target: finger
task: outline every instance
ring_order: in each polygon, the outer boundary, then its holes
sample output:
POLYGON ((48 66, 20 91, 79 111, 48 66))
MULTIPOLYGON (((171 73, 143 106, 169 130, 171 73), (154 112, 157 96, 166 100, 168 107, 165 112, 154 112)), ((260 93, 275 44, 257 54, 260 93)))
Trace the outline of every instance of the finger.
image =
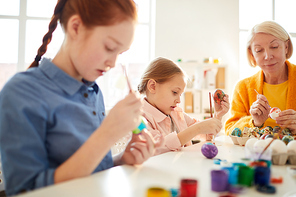
POLYGON ((260 109, 256 108, 254 108, 250 110, 250 114, 255 115, 259 115, 263 114, 263 113, 260 109))
POLYGON ((277 122, 281 123, 286 121, 291 122, 292 121, 296 121, 296 116, 294 115, 284 115, 283 114, 279 115, 276 119, 276 123, 277 122))
POLYGON ((226 102, 222 102, 222 108, 224 109, 228 109, 230 105, 228 105, 230 104, 226 102))
POLYGON ((295 119, 292 119, 288 120, 276 121, 281 127, 294 128, 295 127, 296 129, 296 120, 295 119))
POLYGON ((229 103, 229 97, 226 93, 224 97, 223 96, 223 101, 229 103))
POLYGON ((141 107, 142 103, 140 97, 139 97, 135 94, 137 93, 131 92, 125 97, 124 101, 125 99, 126 104, 130 105, 135 104, 140 105, 141 107))
POLYGON ((151 154, 150 154, 146 144, 144 143, 137 142, 133 144, 132 147, 133 148, 137 150, 138 150, 138 151, 141 155, 140 160, 138 160, 139 158, 135 157, 137 158, 135 158, 137 162, 144 160, 147 160, 150 156, 151 158, 151 154))
POLYGON ((152 135, 147 129, 143 129, 142 134, 146 140, 147 148, 151 156, 152 155, 153 155, 155 150, 154 148, 155 144, 154 139, 152 135))
POLYGON ((262 113, 258 115, 265 114, 269 114, 269 110, 270 112, 269 107, 266 103, 261 104, 263 103, 257 103, 253 105, 253 109, 256 110, 260 110, 262 113))
POLYGON ((262 94, 258 94, 257 96, 257 100, 263 101, 264 102, 268 102, 267 98, 263 95, 262 94))
POLYGON ((144 140, 141 134, 141 133, 138 134, 134 134, 133 132, 131 142, 141 142, 145 143, 146 142, 145 138, 144 140))
POLYGON ((259 108, 263 110, 269 110, 269 106, 265 101, 259 100, 261 101, 256 102, 254 106, 255 107, 259 108))
POLYGON ((142 154, 139 150, 135 148, 131 148, 130 151, 130 152, 134 158, 134 162, 135 160, 134 164, 140 164, 144 162, 144 159, 142 154))
POLYGON ((296 116, 296 111, 295 111, 292 109, 286 109, 288 110, 281 111, 279 115, 280 116, 286 116, 287 115, 296 116))

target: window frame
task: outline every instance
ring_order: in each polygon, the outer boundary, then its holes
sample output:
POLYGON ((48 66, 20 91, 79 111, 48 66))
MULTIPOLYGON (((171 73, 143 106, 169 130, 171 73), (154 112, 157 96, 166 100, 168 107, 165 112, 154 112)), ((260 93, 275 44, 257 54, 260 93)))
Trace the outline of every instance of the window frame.
MULTIPOLYGON (((27 21, 30 20, 49 20, 52 18, 50 17, 36 17, 28 16, 26 15, 27 11, 27 0, 19 0, 20 4, 19 5, 19 16, 3 15, 0 14, 0 19, 15 19, 19 21, 19 28, 18 51, 17 72, 22 71, 26 68, 23 67, 26 65, 25 58, 26 35, 26 31, 27 21)), ((149 22, 138 22, 138 24, 148 26, 149 32, 149 53, 148 55, 149 59, 153 58, 154 54, 154 47, 155 45, 153 41, 155 36, 154 33, 154 26, 153 28, 155 17, 154 18, 153 14, 155 11, 155 1, 157 0, 149 0, 150 2, 150 7, 149 11, 150 15, 149 18, 149 22)), ((37 48, 36 51, 37 53, 37 48)))
MULTIPOLYGON (((18 20, 19 24, 18 47, 17 52, 18 52, 16 64, 16 72, 20 72, 26 70, 28 63, 30 64, 31 62, 26 62, 26 30, 28 26, 27 21, 32 20, 50 20, 52 16, 48 17, 27 16, 27 8, 28 0, 19 0, 19 15, 11 16, 13 15, 0 15, 0 19, 11 19, 18 20)), ((141 22, 140 20, 137 25, 142 25, 148 27, 148 40, 149 38, 148 45, 149 47, 147 57, 149 62, 153 57, 154 59, 155 49, 155 14, 156 0, 145 0, 149 2, 149 21, 141 22)), ((112 79, 108 75, 105 77, 99 77, 102 78, 100 86, 103 92, 105 100, 105 104, 109 109, 115 105, 110 105, 109 98, 110 96, 108 91, 109 87, 110 89, 108 81, 112 79)), ((129 63, 142 63, 144 66, 143 62, 137 62, 137 60, 133 61, 131 58, 131 62, 129 59, 129 63)), ((145 67, 147 66, 148 62, 145 62, 145 67)), ((38 49, 36 47, 36 55, 38 49)), ((117 63, 121 63, 118 60, 117 63)), ((1 92, 1 86, 0 89, 1 92)))

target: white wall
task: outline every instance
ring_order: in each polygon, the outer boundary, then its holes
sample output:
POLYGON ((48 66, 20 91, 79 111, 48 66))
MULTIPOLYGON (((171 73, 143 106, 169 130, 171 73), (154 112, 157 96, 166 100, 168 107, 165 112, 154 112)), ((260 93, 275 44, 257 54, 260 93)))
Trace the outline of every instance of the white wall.
POLYGON ((205 57, 222 58, 223 63, 228 65, 226 77, 227 76, 226 87, 230 96, 234 85, 238 81, 239 66, 238 68, 239 58, 239 0, 156 0, 155 36, 155 57, 161 56, 169 58, 173 60, 181 59, 184 60, 198 60, 198 62, 202 62, 205 57))

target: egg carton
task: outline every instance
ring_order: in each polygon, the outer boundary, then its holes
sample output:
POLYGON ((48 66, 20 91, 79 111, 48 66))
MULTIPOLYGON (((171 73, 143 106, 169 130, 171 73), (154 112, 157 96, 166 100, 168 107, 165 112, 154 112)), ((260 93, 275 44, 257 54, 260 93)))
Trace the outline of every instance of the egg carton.
POLYGON ((241 137, 230 135, 229 135, 231 138, 235 146, 236 145, 245 146, 246 142, 251 138, 253 137, 241 137))
POLYGON ((272 153, 272 159, 271 157, 272 163, 272 164, 277 165, 284 165, 288 162, 292 165, 296 165, 296 153, 272 153))

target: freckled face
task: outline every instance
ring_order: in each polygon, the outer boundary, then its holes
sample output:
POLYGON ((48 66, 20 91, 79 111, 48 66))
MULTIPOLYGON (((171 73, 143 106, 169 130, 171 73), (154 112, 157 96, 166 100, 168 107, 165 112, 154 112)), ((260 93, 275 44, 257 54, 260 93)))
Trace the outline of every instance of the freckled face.
POLYGON ((71 58, 73 65, 75 75, 74 77, 78 79, 84 78, 89 81, 95 81, 96 79, 115 66, 118 55, 129 49, 133 39, 135 27, 135 23, 131 20, 125 20, 125 21, 109 26, 99 26, 94 28, 90 30, 86 30, 78 40, 74 46, 71 53, 71 58))
POLYGON ((153 106, 157 108, 162 112, 167 115, 169 115, 174 108, 176 107, 178 103, 180 103, 181 96, 184 91, 186 86, 186 82, 183 76, 184 75, 178 74, 168 81, 164 83, 156 83, 155 91, 155 96, 152 102, 152 103, 149 101, 153 106))
POLYGON ((282 70, 285 65, 287 50, 288 52, 288 46, 287 42, 285 42, 272 35, 263 33, 257 33, 254 37, 251 46, 251 50, 255 60, 258 66, 266 73, 274 74, 282 70))

